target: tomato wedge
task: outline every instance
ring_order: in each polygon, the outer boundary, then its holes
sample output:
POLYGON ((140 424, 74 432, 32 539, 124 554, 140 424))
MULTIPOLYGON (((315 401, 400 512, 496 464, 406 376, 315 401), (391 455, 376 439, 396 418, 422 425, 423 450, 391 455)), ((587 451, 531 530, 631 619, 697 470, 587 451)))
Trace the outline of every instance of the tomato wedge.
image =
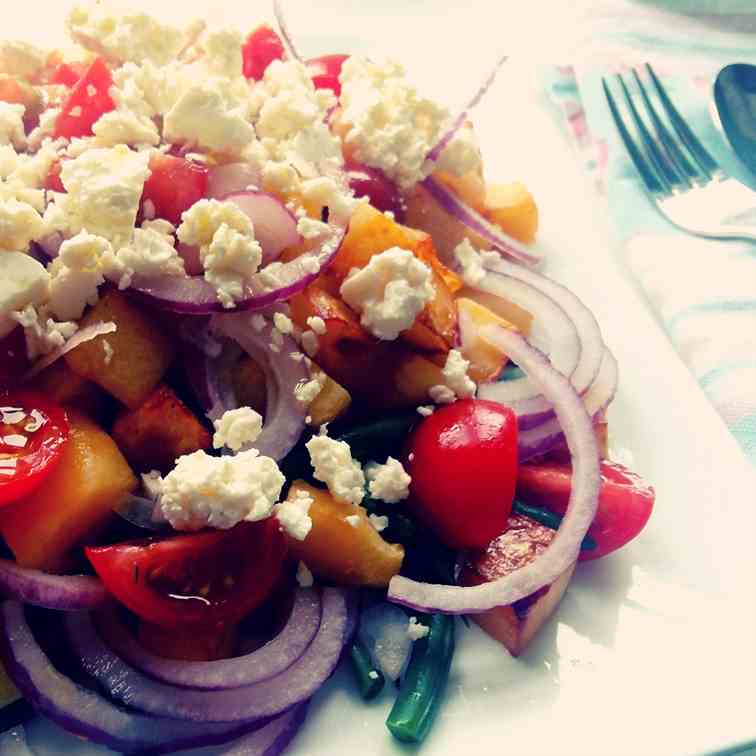
POLYGON ((308 60, 306 64, 309 73, 314 85, 318 89, 330 89, 339 98, 341 91, 340 74, 343 63, 348 59, 349 55, 339 54, 331 54, 308 60))
POLYGON ((69 138, 92 135, 92 126, 103 114, 115 109, 115 103, 109 93, 113 80, 109 69, 101 58, 96 58, 74 85, 55 122, 54 136, 69 138))
MULTIPOLYGON (((600 464, 601 480, 598 508, 594 521, 588 532, 596 540, 597 549, 581 551, 580 560, 592 560, 606 555, 622 547, 639 534, 645 526, 651 514, 655 498, 654 489, 639 476, 618 463, 603 459, 600 464)), ((515 495, 527 503, 540 506, 564 515, 570 495, 572 470, 570 464, 554 463, 520 465, 515 495)))
POLYGON ((282 60, 286 56, 282 40, 271 27, 264 25, 257 28, 250 33, 242 47, 243 65, 243 75, 249 79, 259 80, 263 78, 266 69, 273 60, 282 60))
POLYGON ((273 588, 280 573, 286 552, 286 542, 275 517, 253 523, 242 523, 229 530, 213 530, 156 540, 148 539, 85 549, 86 555, 108 590, 114 597, 145 621, 167 628, 189 625, 205 626, 236 622, 262 603, 273 588))
POLYGON ((38 487, 54 469, 60 460, 62 450, 69 437, 69 425, 64 409, 37 392, 22 390, 0 392, 0 506, 25 497, 38 487))
POLYGON ((167 220, 176 225, 180 224, 182 213, 204 197, 207 191, 209 169, 204 166, 173 155, 156 153, 151 157, 149 165, 151 173, 144 185, 142 197, 142 209, 147 201, 152 203, 155 216, 167 220))

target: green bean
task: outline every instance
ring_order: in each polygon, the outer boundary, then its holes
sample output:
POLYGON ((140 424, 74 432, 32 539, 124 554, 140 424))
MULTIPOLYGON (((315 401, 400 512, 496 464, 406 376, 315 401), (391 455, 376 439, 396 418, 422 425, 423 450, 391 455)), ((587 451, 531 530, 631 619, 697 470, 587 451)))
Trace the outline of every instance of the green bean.
MULTIPOLYGON (((531 505, 515 500, 512 507, 512 512, 521 515, 528 517, 551 529, 558 530, 563 519, 562 516, 544 508, 531 505)), ((595 541, 590 535, 586 535, 581 544, 581 550, 594 550, 597 546, 595 541)))
POLYGON ((376 697, 384 687, 385 679, 381 671, 375 668, 367 649, 359 640, 355 640, 350 650, 351 667, 361 695, 364 700, 370 700, 376 697))
POLYGON ((399 693, 386 722, 388 729, 399 741, 419 743, 426 737, 433 722, 446 686, 454 650, 454 616, 436 614, 419 616, 418 620, 430 627, 426 637, 415 641, 410 661, 399 693))

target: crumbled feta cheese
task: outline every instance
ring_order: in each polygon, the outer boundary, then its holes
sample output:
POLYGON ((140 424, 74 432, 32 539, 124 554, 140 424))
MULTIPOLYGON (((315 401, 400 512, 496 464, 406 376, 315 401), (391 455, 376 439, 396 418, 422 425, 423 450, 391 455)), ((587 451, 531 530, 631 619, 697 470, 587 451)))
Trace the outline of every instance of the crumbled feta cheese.
POLYGON ((312 573, 301 560, 298 564, 296 575, 296 579, 299 586, 303 588, 310 588, 314 583, 314 579, 312 573))
POLYGON ((411 478, 406 472, 400 461, 390 456, 384 465, 374 464, 368 465, 365 469, 365 474, 369 484, 369 489, 371 496, 389 503, 395 503, 409 496, 409 486, 411 482, 411 478))
MULTIPOLYGON (((154 219, 147 219, 142 222, 141 227, 144 230, 150 230, 167 237, 171 236, 175 233, 176 229, 169 221, 159 218, 154 219)), ((147 207, 152 206, 154 212, 154 203, 150 200, 146 200, 143 204, 143 208, 147 213, 147 207)))
POLYGON ((0 252, 0 338, 4 337, 17 326, 17 322, 10 317, 12 312, 21 310, 30 305, 34 306, 42 304, 48 299, 50 277, 44 266, 25 253, 13 251, 0 252))
POLYGON ((256 313, 252 315, 250 321, 252 326, 257 332, 261 332, 266 328, 267 322, 264 316, 260 313, 256 313))
POLYGON ((53 225, 64 227, 51 229, 77 233, 85 229, 90 233, 105 237, 117 248, 130 242, 145 181, 151 175, 148 166, 149 154, 133 152, 123 144, 112 148, 91 148, 75 159, 64 161, 61 170, 61 180, 68 193, 55 195, 55 204, 48 207, 44 219, 49 220, 51 208, 55 208, 53 225))
POLYGON ((330 232, 330 226, 326 223, 303 216, 297 221, 297 230, 301 237, 306 240, 316 239, 325 234, 330 232))
POLYGON ((371 257, 369 262, 363 269, 353 269, 339 289, 343 299, 348 305, 361 314, 361 325, 381 340, 395 340, 401 331, 411 327, 419 313, 435 294, 431 269, 407 250, 395 246, 371 257))
POLYGON ((299 541, 305 540, 312 527, 312 521, 308 513, 310 507, 315 500, 305 491, 300 490, 294 498, 290 498, 277 505, 275 512, 277 518, 287 534, 299 541))
POLYGON ((291 334, 293 330, 293 322, 288 316, 281 312, 275 312, 273 318, 274 325, 278 332, 285 335, 291 334))
POLYGON ((456 133, 440 154, 436 164, 437 168, 457 176, 462 176, 470 172, 481 170, 482 158, 476 135, 470 123, 466 123, 458 129, 456 133))
POLYGON ((253 236, 254 228, 249 216, 245 213, 235 204, 231 202, 224 202, 214 199, 201 199, 182 214, 182 221, 177 231, 178 240, 187 245, 209 246, 217 230, 224 224, 233 229, 245 235, 253 236))
POLYGON ((456 400, 456 396, 453 390, 446 386, 439 384, 431 387, 428 392, 431 399, 437 404, 448 404, 452 403, 456 400))
POLYGON ((326 325, 324 320, 319 316, 309 316, 306 321, 308 326, 315 334, 320 335, 324 335, 326 332, 326 325))
POLYGON ((6 145, 11 144, 18 149, 23 149, 26 145, 26 138, 24 129, 23 118, 25 110, 24 105, 11 103, 0 101, 0 145, 6 145))
POLYGON ((370 514, 368 518, 371 524, 376 531, 380 533, 388 527, 389 523, 389 518, 386 516, 381 516, 373 514, 370 514))
POLYGON ((92 130, 96 137, 95 142, 100 147, 112 147, 119 144, 134 145, 149 145, 154 146, 160 144, 160 136, 154 122, 150 118, 131 111, 118 109, 104 114, 94 123, 92 130))
POLYGON ((376 680, 379 678, 379 673, 375 670, 370 670, 368 673, 368 677, 371 679, 376 680))
POLYGON ((334 440, 325 435, 318 435, 311 438, 306 445, 314 471, 314 477, 318 480, 324 482, 333 496, 339 500, 359 504, 364 496, 365 478, 360 464, 352 458, 350 447, 346 442, 334 440))
POLYGON ((315 400, 322 390, 326 377, 324 373, 318 373, 318 375, 306 382, 298 384, 295 390, 295 395, 298 401, 307 407, 315 400))
POLYGON ((417 411, 421 416, 426 417, 430 416, 434 411, 434 407, 430 405, 421 405, 416 408, 417 411))
POLYGON ((46 65, 48 57, 48 52, 23 41, 9 40, 0 42, 0 72, 25 79, 30 79, 46 65))
POLYGON ((477 252, 468 239, 464 239, 461 243, 457 245, 453 251, 454 257, 462 272, 462 277, 465 283, 469 286, 476 287, 482 280, 486 274, 480 254, 477 252))
POLYGON ((193 24, 186 32, 161 23, 144 13, 126 13, 122 15, 113 14, 107 8, 95 3, 90 3, 88 8, 81 5, 73 7, 67 19, 67 27, 72 39, 86 49, 118 63, 147 60, 159 65, 164 65, 172 61, 202 28, 193 24))
POLYGON ((45 226, 42 218, 36 210, 28 204, 12 199, 8 199, 0 202, 0 250, 23 251, 27 249, 30 241, 40 238, 45 234, 45 226))
POLYGON ((476 388, 475 382, 466 374, 470 366, 470 362, 464 358, 459 350, 453 349, 448 352, 445 365, 442 371, 447 385, 459 398, 466 398, 474 395, 476 388))
POLYGON ((185 272, 184 260, 173 246, 173 237, 160 232, 144 223, 142 228, 134 229, 132 239, 130 244, 118 250, 116 257, 116 264, 108 277, 118 281, 119 288, 124 289, 130 286, 134 275, 152 276, 165 275, 183 276, 185 272))
POLYGON ((306 204, 322 208, 327 206, 329 213, 339 217, 348 217, 351 213, 355 204, 353 196, 345 191, 344 187, 336 182, 333 178, 324 176, 302 181, 301 190, 302 197, 306 204))
POLYGON ((355 528, 359 526, 360 520, 359 515, 347 515, 344 519, 350 526, 355 528))
POLYGON ((416 617, 412 616, 409 619, 407 630, 408 637, 413 641, 419 640, 427 636, 429 632, 429 627, 419 622, 416 617))
POLYGON ((247 406, 226 411, 221 417, 213 421, 215 429, 213 440, 214 448, 219 449, 225 446, 235 451, 239 451, 243 447, 256 441, 262 431, 263 419, 259 413, 247 406))
POLYGON ((341 117, 342 122, 350 125, 344 144, 355 149, 355 159, 380 169, 403 188, 410 187, 427 176, 426 157, 442 134, 442 127, 450 116, 446 109, 419 95, 415 87, 407 81, 401 64, 394 61, 378 64, 357 56, 351 56, 342 66, 340 80, 342 85, 340 101, 343 111, 341 117))
POLYGON ((77 331, 78 327, 76 323, 68 321, 59 323, 49 316, 45 306, 36 307, 31 304, 19 311, 11 313, 11 318, 21 325, 24 329, 27 353, 28 359, 33 360, 42 355, 47 354, 63 346, 68 339, 77 331))
POLYGON ((318 351, 319 343, 316 333, 310 330, 302 332, 301 340, 302 346, 309 357, 314 357, 318 351))
POLYGON ((107 239, 83 231, 62 243, 58 256, 49 267, 51 275, 50 288, 50 310, 61 320, 74 320, 81 317, 86 306, 95 304, 98 299, 98 288, 104 281, 103 270, 108 269, 112 260, 113 252, 112 246, 107 239))
POLYGON ((209 81, 196 84, 184 93, 165 116, 163 128, 163 137, 169 142, 193 142, 204 148, 221 152, 239 154, 255 138, 255 130, 248 120, 242 108, 230 107, 218 87, 222 82, 214 84, 209 81))
POLYGON ((223 529, 231 528, 241 521, 256 521, 269 517, 280 495, 285 479, 274 460, 260 455, 256 449, 250 449, 231 456, 212 457, 201 450, 178 458, 175 468, 164 478, 159 508, 166 520, 177 530, 198 530, 208 526, 223 529))
POLYGON ((163 478, 160 472, 155 470, 149 472, 141 475, 142 485, 143 491, 150 499, 157 500, 162 492, 163 488, 163 478))
POLYGON ((113 347, 107 339, 103 339, 102 346, 103 344, 104 360, 105 365, 109 365, 111 363, 114 353, 113 347))
POLYGON ((242 75, 242 47, 244 40, 242 34, 235 30, 217 30, 207 34, 202 44, 205 54, 205 62, 209 69, 216 74, 230 78, 242 75))

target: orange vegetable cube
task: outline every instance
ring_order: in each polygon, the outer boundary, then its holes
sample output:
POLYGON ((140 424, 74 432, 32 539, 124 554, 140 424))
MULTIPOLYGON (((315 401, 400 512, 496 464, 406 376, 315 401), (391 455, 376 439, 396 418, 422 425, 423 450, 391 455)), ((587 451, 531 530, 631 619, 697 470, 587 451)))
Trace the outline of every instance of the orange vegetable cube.
POLYGON ((507 234, 524 243, 532 243, 535 239, 538 226, 538 210, 533 197, 525 186, 520 181, 507 184, 496 184, 490 185, 486 188, 485 207, 485 215, 494 223, 501 227, 507 234))

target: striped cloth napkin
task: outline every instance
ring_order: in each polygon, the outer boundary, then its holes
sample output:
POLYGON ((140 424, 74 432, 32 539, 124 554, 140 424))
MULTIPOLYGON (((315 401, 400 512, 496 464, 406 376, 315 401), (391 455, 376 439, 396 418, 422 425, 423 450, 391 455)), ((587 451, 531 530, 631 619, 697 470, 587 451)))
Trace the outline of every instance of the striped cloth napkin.
MULTIPOLYGON (((603 47, 595 43, 602 38, 593 27, 593 59, 551 70, 548 85, 553 102, 557 105, 585 169, 593 176, 598 190, 605 194, 623 249, 623 260, 679 353, 751 461, 756 465, 756 244, 703 240, 681 233, 659 215, 645 196, 639 179, 616 133, 601 87, 601 75, 627 69, 648 60, 653 64, 678 108, 723 168, 756 190, 756 180, 737 161, 714 124, 709 109, 712 83, 720 67, 728 62, 756 62, 756 36, 729 35, 729 48, 718 31, 716 47, 707 49, 692 40, 702 40, 699 16, 694 21, 699 34, 692 36, 689 17, 674 17, 674 23, 661 24, 662 12, 650 9, 645 16, 633 7, 633 19, 643 24, 611 24, 603 47), (673 40, 661 28, 675 29, 673 40), (649 14, 657 19, 656 26, 649 21, 649 14)), ((748 17, 756 31, 756 5, 754 15, 748 17)), ((616 23, 620 3, 613 3, 616 23)))

